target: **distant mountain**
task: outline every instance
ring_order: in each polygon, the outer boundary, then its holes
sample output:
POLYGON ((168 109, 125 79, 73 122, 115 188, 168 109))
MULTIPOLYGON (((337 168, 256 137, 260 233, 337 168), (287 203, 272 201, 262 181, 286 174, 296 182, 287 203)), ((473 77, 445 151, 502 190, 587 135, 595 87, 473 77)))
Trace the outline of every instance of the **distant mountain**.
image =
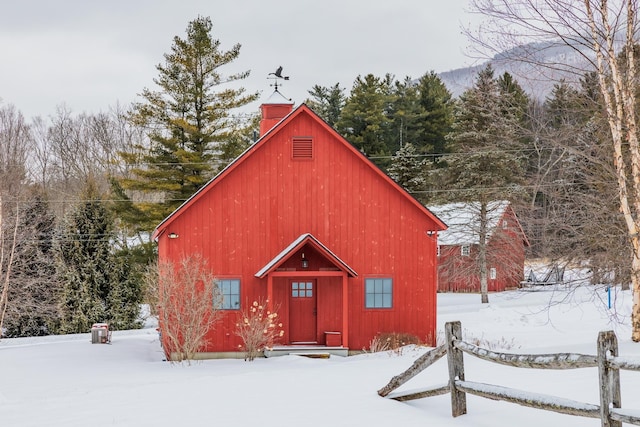
POLYGON ((506 72, 513 75, 527 93, 533 97, 543 100, 550 92, 558 81, 563 78, 568 82, 577 82, 586 70, 593 69, 588 58, 593 55, 587 48, 573 48, 563 44, 553 43, 531 43, 496 55, 490 60, 475 66, 439 73, 440 77, 450 91, 456 97, 472 86, 479 71, 491 62, 496 78, 506 72), (535 65, 543 62, 545 66, 535 65))

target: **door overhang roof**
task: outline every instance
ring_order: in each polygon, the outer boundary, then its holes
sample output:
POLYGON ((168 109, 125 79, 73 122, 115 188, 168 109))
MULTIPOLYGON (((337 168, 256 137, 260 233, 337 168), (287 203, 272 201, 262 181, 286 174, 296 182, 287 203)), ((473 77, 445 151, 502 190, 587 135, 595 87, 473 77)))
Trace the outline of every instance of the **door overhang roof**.
POLYGON ((255 277, 264 278, 270 273, 274 271, 285 262, 296 252, 306 244, 311 245, 329 261, 346 274, 351 277, 357 277, 358 274, 347 264, 310 233, 304 233, 292 242, 257 272, 255 273, 255 277))

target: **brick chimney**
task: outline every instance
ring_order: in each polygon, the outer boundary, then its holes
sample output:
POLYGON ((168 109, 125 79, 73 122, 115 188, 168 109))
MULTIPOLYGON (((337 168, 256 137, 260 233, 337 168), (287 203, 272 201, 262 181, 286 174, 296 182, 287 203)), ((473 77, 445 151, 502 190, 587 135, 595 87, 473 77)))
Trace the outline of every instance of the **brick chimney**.
POLYGON ((292 111, 294 102, 284 97, 277 89, 272 94, 261 106, 261 110, 262 118, 260 124, 260 138, 277 124, 281 120, 285 117, 292 111))

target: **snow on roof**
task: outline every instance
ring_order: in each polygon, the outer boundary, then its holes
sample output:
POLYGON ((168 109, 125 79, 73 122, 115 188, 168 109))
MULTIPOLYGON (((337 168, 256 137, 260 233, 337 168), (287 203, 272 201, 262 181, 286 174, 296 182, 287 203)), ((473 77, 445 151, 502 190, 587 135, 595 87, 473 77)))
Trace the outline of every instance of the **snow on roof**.
MULTIPOLYGON (((453 203, 444 205, 427 207, 428 209, 442 220, 449 228, 438 233, 438 240, 439 244, 444 245, 479 244, 480 216, 480 202, 473 202, 471 203, 453 203)), ((509 205, 509 201, 494 201, 487 204, 487 217, 488 221, 487 228, 489 238, 499 222, 509 205)))
POLYGON ((278 104, 295 104, 292 100, 287 98, 283 95, 276 89, 262 104, 271 104, 269 105, 278 104))
POLYGON ((268 271, 271 269, 279 262, 283 259, 300 244, 306 239, 312 235, 308 233, 301 235, 293 241, 284 249, 271 260, 262 268, 254 275, 257 277, 262 277, 268 271))
POLYGON ((295 250, 307 241, 315 243, 316 247, 325 252, 332 260, 336 264, 353 277, 357 276, 356 272, 336 255, 314 236, 308 232, 299 236, 255 274, 255 277, 263 277, 278 264, 289 256, 289 254, 295 250))

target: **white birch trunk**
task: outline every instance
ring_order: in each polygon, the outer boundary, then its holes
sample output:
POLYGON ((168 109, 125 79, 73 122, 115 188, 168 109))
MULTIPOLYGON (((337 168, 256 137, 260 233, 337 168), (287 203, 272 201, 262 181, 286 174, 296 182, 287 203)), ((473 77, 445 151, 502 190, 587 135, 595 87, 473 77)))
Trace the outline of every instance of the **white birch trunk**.
POLYGON ((479 222, 480 226, 479 233, 478 258, 480 277, 481 303, 489 303, 488 296, 487 252, 487 242, 488 204, 484 199, 480 203, 479 222))
POLYGON ((633 258, 631 262, 631 273, 633 298, 632 319, 632 341, 640 342, 640 241, 638 236, 640 208, 640 152, 637 135, 637 127, 635 115, 635 91, 636 71, 633 52, 636 3, 632 0, 627 1, 627 19, 625 49, 627 56, 627 71, 626 78, 618 65, 618 59, 614 47, 614 32, 609 23, 608 0, 603 0, 597 3, 597 11, 592 9, 592 0, 584 0, 585 9, 592 35, 594 52, 596 56, 597 71, 600 88, 607 114, 607 118, 611 134, 614 154, 614 163, 618 185, 620 206, 633 250, 633 258), (628 143, 629 167, 623 153, 623 146, 628 143), (601 17, 601 22, 596 21, 596 14, 601 17), (631 191, 628 186, 629 177, 631 181, 631 191))
POLYGON ((8 291, 7 287, 4 280, 4 238, 3 219, 2 198, 2 194, 0 194, 0 285, 2 285, 2 291, 0 294, 0 340, 2 337, 2 331, 5 308, 8 291))
MULTIPOLYGON (((4 245, 3 232, 0 231, 0 243, 2 247, 0 250, 0 282, 4 285, 0 297, 0 338, 2 335, 3 325, 8 303, 8 294, 10 283, 9 278, 10 280, 11 267, 13 263, 17 239, 17 234, 19 215, 18 207, 16 206, 15 222, 14 227, 12 243, 4 274, 2 271, 4 259, 4 245)), ((2 199, 0 194, 0 230, 2 229, 2 223, 3 219, 2 214, 2 199)))

